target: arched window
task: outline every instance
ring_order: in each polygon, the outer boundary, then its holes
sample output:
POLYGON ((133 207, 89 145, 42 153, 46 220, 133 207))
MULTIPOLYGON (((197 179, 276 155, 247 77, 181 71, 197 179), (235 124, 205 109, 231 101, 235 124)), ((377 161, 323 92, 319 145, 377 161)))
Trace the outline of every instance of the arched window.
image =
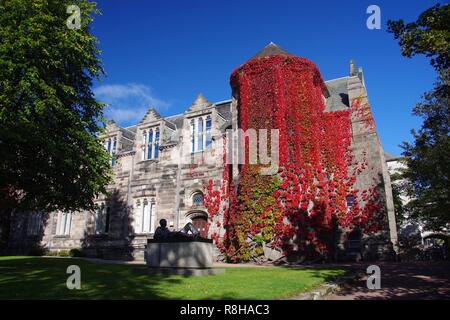
POLYGON ((210 116, 207 116, 206 121, 206 150, 208 150, 211 148, 212 138, 211 133, 212 121, 210 116))
POLYGON ((159 145, 160 133, 159 128, 156 128, 155 133, 155 145, 154 143, 155 148, 154 153, 154 158, 157 159, 158 159, 159 155, 159 145))
POLYGON ((117 149, 117 137, 114 137, 113 141, 112 154, 111 153, 112 157, 111 164, 114 168, 116 161, 116 157, 115 157, 117 149))
POLYGON ((152 154, 153 138, 153 130, 151 129, 149 129, 149 136, 148 140, 147 153, 148 151, 147 159, 152 159, 152 154))
POLYGON ((111 151, 111 138, 109 138, 108 141, 107 146, 107 150, 109 154, 111 151))
POLYGON ((142 142, 142 148, 141 146, 142 155, 141 160, 145 160, 146 154, 146 147, 147 135, 147 131, 145 130, 143 131, 142 142))
POLYGON ((203 118, 200 117, 198 120, 198 132, 197 136, 198 146, 198 151, 202 151, 203 149, 203 118))
POLYGON ((192 201, 194 206, 203 206, 204 202, 204 198, 203 193, 199 192, 195 193, 194 193, 192 197, 192 201))
POLYGON ((190 124, 191 136, 191 152, 194 152, 195 150, 195 123, 194 119, 192 119, 190 124))

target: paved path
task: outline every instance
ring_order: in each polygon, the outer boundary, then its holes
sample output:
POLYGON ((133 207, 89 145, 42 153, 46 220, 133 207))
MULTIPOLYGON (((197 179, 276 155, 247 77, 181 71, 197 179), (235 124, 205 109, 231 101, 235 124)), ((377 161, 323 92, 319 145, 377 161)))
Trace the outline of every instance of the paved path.
POLYGON ((337 293, 326 297, 327 300, 353 300, 380 299, 384 300, 389 299, 399 299, 428 300, 441 299, 450 300, 450 262, 413 262, 409 263, 375 263, 381 268, 381 289, 377 290, 368 290, 366 282, 368 276, 365 272, 369 264, 351 265, 352 271, 366 275, 355 283, 348 285, 337 293))

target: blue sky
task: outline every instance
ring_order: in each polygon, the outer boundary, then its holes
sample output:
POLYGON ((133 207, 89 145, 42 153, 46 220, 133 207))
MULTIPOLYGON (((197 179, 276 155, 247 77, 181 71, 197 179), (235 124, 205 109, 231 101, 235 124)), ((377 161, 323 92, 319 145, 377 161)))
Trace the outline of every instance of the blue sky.
POLYGON ((230 99, 229 76, 233 69, 247 60, 271 41, 292 53, 316 62, 325 80, 337 78, 348 75, 348 61, 353 58, 358 66, 363 66, 369 96, 378 130, 385 150, 395 154, 401 154, 400 142, 411 140, 410 129, 420 127, 421 119, 411 116, 412 108, 424 92, 432 88, 435 74, 427 59, 421 56, 408 59, 400 55, 400 46, 387 31, 386 24, 388 19, 403 19, 408 22, 416 20, 419 14, 439 1, 423 0, 418 1, 394 0, 384 1, 345 0, 313 1, 225 0, 221 1, 207 0, 172 1, 168 0, 98 0, 98 6, 104 13, 96 19, 91 29, 99 40, 107 76, 94 86, 97 97, 111 105, 105 114, 123 126, 135 124, 143 117, 148 107, 153 106, 163 115, 183 113, 201 91, 212 102, 230 99), (366 10, 371 3, 381 7, 382 30, 369 30, 366 26, 367 15, 366 10))

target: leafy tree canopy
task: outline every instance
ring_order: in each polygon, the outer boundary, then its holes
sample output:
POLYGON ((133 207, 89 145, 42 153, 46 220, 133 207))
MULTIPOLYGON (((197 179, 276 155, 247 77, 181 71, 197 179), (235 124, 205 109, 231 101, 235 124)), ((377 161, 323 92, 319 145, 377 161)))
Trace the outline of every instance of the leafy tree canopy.
POLYGON ((412 143, 404 142, 402 146, 404 150, 403 154, 406 158, 407 169, 402 175, 410 182, 405 184, 403 189, 412 199, 404 209, 409 218, 420 220, 429 230, 439 230, 449 226, 450 222, 450 184, 449 180, 450 166, 450 73, 449 69, 450 43, 450 5, 442 6, 438 4, 420 15, 416 22, 406 24, 401 20, 388 22, 389 30, 399 42, 404 56, 411 57, 417 54, 423 54, 430 58, 430 63, 437 70, 438 78, 433 90, 424 94, 422 101, 413 108, 413 114, 424 119, 422 126, 418 131, 412 130, 414 139, 412 143))
POLYGON ((94 3, 84 0, 0 0, 0 205, 4 205, 13 197, 15 207, 25 210, 76 210, 93 207, 93 196, 105 192, 105 186, 110 180, 110 170, 108 156, 97 137, 103 126, 102 112, 104 105, 96 100, 91 89, 93 80, 101 77, 104 73, 100 59, 96 38, 92 35, 89 27, 94 15, 99 13, 94 3), (81 13, 81 29, 69 29, 66 22, 70 15, 66 10, 69 5, 78 5, 81 13))

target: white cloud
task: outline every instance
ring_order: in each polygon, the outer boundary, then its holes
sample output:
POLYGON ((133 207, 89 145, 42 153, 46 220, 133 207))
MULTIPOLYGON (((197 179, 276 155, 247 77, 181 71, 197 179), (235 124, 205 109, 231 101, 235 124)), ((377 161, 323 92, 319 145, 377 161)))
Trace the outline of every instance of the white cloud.
POLYGON ((153 107, 158 110, 165 110, 169 105, 169 103, 155 97, 151 88, 145 85, 132 83, 129 84, 102 85, 94 89, 94 93, 97 99, 108 104, 108 106, 105 110, 105 116, 112 119, 122 125, 128 125, 136 123, 141 120, 149 108, 153 107))

